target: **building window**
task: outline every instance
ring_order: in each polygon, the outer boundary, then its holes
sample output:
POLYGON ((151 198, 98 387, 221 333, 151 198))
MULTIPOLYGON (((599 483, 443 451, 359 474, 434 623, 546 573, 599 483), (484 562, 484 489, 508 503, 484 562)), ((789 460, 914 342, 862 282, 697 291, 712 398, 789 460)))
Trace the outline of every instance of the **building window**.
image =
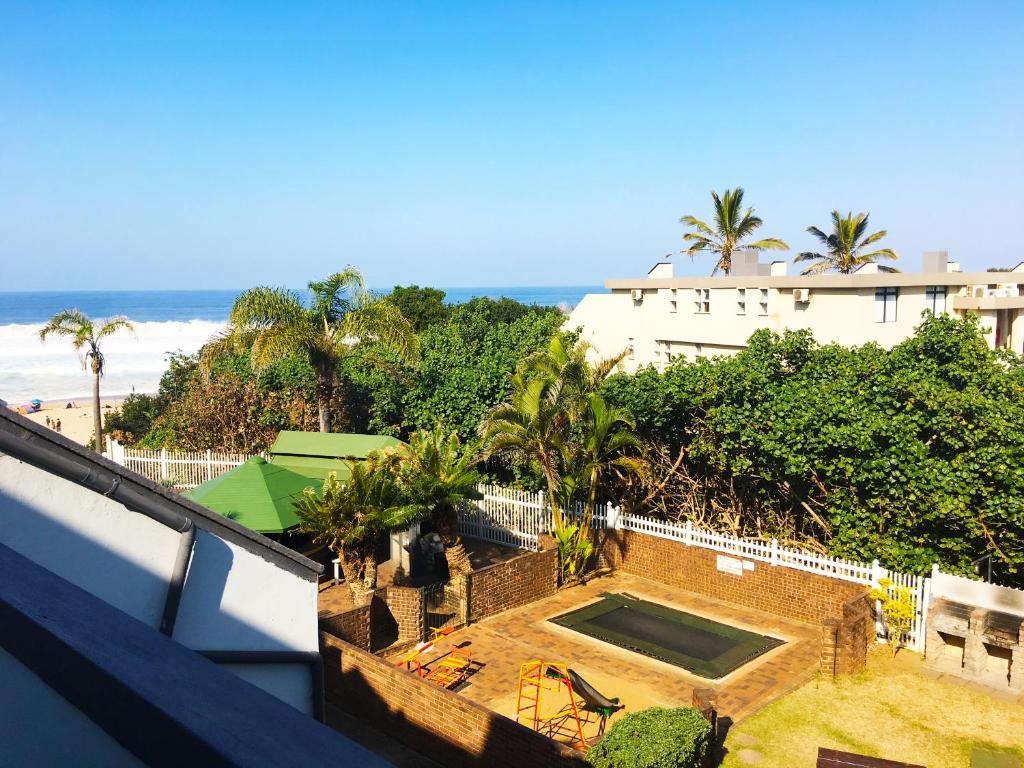
POLYGON ((898 289, 894 287, 878 288, 875 293, 875 321, 881 323, 891 323, 896 321, 897 313, 897 309, 898 289))
POLYGON ((710 289, 706 288, 696 288, 694 291, 694 313, 703 314, 709 313, 710 307, 710 289))
POLYGON ((674 359, 672 351, 672 342, 665 340, 657 340, 657 354, 664 366, 666 367, 671 364, 674 359))
POLYGON ((669 308, 671 313, 677 313, 678 307, 677 298, 677 289, 670 289, 669 298, 669 308))
POLYGON ((759 289, 759 305, 758 309, 759 315, 768 315, 768 289, 759 289))
POLYGON ((930 310, 934 316, 938 316, 945 313, 946 307, 947 288, 944 286, 929 286, 926 290, 926 308, 930 310))
POLYGON ((736 311, 737 315, 747 315, 746 300, 746 288, 737 288, 737 304, 736 311))

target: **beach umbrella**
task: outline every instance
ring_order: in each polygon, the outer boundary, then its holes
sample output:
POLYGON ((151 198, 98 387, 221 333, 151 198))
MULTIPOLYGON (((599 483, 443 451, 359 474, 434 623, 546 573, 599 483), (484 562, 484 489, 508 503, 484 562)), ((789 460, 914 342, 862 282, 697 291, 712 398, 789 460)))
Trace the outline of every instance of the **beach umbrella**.
POLYGON ((299 522, 292 505, 306 487, 315 487, 317 482, 284 467, 274 465, 257 456, 226 473, 187 492, 187 496, 198 503, 243 525, 252 530, 262 533, 279 533, 297 526, 299 522))

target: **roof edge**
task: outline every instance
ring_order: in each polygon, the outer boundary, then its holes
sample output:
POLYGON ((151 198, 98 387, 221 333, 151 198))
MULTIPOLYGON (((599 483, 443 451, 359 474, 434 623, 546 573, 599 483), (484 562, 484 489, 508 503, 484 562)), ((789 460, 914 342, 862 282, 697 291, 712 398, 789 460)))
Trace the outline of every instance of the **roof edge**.
POLYGON ((109 473, 112 487, 125 487, 135 498, 144 499, 148 494, 156 497, 152 506, 134 504, 118 499, 120 503, 169 527, 178 528, 175 517, 191 519, 197 527, 232 543, 294 574, 315 582, 325 569, 322 565, 284 546, 159 485, 153 481, 82 446, 4 407, 0 407, 0 433, 16 439, 4 441, 3 451, 34 466, 41 466, 40 452, 45 451, 60 459, 72 461, 86 471, 80 477, 56 472, 50 467, 41 467, 91 491, 98 492, 89 482, 94 483, 105 473, 109 473))

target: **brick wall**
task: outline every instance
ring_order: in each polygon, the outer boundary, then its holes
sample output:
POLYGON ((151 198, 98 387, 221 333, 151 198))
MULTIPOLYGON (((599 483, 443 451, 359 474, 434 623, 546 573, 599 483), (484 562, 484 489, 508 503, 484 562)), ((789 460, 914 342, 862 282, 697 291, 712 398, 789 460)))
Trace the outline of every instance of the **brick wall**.
POLYGON ((867 588, 859 584, 754 560, 754 569, 736 575, 718 570, 716 560, 718 552, 636 532, 619 530, 609 532, 601 543, 601 560, 622 570, 678 588, 808 623, 820 624, 824 619, 842 617, 844 603, 865 593, 867 588))
POLYGON ((822 673, 830 677, 852 674, 865 668, 867 660, 867 649, 875 634, 874 620, 870 599, 865 593, 844 603, 839 616, 826 618, 822 622, 820 661, 822 673))
POLYGON ((326 633, 321 633, 321 650, 324 662, 326 700, 356 717, 371 722, 379 730, 442 765, 457 768, 481 766, 488 768, 522 768, 527 765, 539 768, 583 768, 586 764, 578 753, 554 742, 457 694, 440 688, 380 658, 367 653, 326 633))
POLYGON ((359 648, 369 651, 371 647, 371 605, 360 606, 319 619, 319 626, 321 630, 346 641, 359 648))
POLYGON ((474 571, 468 575, 469 597, 469 620, 475 621, 534 601, 554 594, 557 589, 558 573, 558 552, 553 548, 538 552, 524 554, 503 562, 474 571))
POLYGON ((389 586, 384 591, 384 599, 392 618, 397 624, 398 643, 413 642, 418 642, 423 639, 424 629, 424 601, 422 589, 417 587, 403 587, 389 586))

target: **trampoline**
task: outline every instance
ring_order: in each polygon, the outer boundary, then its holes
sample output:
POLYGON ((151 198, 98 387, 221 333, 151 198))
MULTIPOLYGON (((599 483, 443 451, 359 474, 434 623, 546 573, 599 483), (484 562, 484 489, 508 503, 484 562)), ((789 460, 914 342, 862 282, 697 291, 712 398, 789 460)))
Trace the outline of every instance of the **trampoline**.
POLYGON ((600 601, 551 619, 553 623, 612 644, 683 668, 701 677, 712 679, 720 678, 768 651, 783 644, 782 640, 743 630, 691 614, 622 594, 603 593, 600 601))

